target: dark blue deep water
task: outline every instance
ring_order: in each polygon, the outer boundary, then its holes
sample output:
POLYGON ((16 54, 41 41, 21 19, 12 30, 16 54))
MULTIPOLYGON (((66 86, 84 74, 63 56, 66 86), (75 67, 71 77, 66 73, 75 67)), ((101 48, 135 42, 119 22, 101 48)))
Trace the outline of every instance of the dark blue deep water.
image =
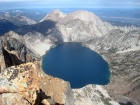
POLYGON ((70 82, 72 88, 79 88, 84 86, 88 84, 94 84, 105 85, 109 83, 110 76, 109 67, 108 63, 103 59, 100 55, 86 47, 83 47, 81 43, 75 42, 67 42, 69 43, 64 43, 59 45, 54 48, 52 48, 48 51, 46 53, 43 57, 42 66, 45 72, 46 73, 55 77, 57 77, 65 80, 70 82))

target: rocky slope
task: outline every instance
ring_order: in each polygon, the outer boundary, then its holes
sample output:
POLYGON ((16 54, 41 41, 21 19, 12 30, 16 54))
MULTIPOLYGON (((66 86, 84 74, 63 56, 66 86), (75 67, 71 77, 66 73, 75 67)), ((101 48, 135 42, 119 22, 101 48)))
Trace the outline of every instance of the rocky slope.
POLYGON ((115 102, 109 95, 107 91, 105 90, 103 86, 95 85, 88 85, 80 89, 73 89, 74 97, 75 101, 74 102, 75 105, 119 105, 119 103, 115 102))
POLYGON ((140 83, 140 79, 139 60, 140 42, 140 38, 139 40, 140 34, 140 30, 138 29, 132 31, 126 32, 119 29, 115 30, 110 31, 108 35, 98 38, 92 39, 88 41, 85 43, 83 44, 86 46, 97 52, 103 56, 109 64, 111 73, 111 81, 106 87, 110 94, 112 96, 118 100, 118 102, 121 101, 125 100, 127 104, 127 102, 131 101, 137 105, 140 105, 137 103, 140 103, 139 99, 140 93, 139 85, 140 83), (130 97, 128 98, 125 97, 130 97))

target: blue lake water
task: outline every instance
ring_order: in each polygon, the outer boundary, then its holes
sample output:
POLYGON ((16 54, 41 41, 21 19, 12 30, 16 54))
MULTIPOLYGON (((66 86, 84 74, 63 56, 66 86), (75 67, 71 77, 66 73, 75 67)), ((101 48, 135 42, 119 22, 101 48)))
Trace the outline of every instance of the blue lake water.
POLYGON ((54 48, 52 48, 48 51, 46 53, 43 57, 42 63, 42 67, 45 72, 46 73, 55 77, 57 77, 65 80, 70 82, 72 88, 79 88, 84 86, 88 84, 94 84, 105 85, 109 83, 110 81, 110 75, 109 66, 108 64, 100 55, 86 47, 82 46, 82 44, 77 42, 67 42, 69 43, 64 43, 59 45, 54 48))

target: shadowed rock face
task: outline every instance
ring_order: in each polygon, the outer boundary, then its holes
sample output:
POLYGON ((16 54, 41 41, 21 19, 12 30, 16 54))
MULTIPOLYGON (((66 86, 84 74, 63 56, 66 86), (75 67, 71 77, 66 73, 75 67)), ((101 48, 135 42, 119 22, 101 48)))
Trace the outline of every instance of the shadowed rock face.
POLYGON ((6 34, 5 33, 15 29, 19 27, 19 26, 28 25, 36 24, 36 22, 24 16, 0 16, 0 35, 6 34))
POLYGON ((4 34, 5 34, 5 33, 17 28, 17 26, 16 26, 11 22, 7 20, 3 19, 4 20, 0 20, 0 26, 1 24, 0 29, 0 36, 4 34))
POLYGON ((36 31, 45 35, 45 33, 49 30, 47 29, 55 28, 56 24, 56 22, 50 20, 46 20, 46 21, 41 22, 34 25, 29 25, 20 27, 15 30, 18 34, 23 35, 34 30, 35 31, 36 31), (23 32, 23 30, 24 30, 24 31, 23 32))
POLYGON ((24 63, 23 61, 17 58, 17 56, 11 53, 8 53, 8 51, 6 51, 3 47, 2 51, 4 58, 6 66, 7 67, 8 67, 21 64, 24 63))
POLYGON ((8 67, 21 64, 27 62, 33 61, 39 59, 40 59, 40 55, 39 57, 38 55, 33 53, 29 48, 27 48, 22 37, 13 32, 11 32, 7 33, 5 34, 7 35, 0 37, 1 42, 0 40, 1 49, 0 50, 2 58, 1 56, 1 63, 2 61, 5 62, 5 65, 3 65, 3 68, 5 68, 5 66, 8 67))
POLYGON ((57 22, 50 20, 45 20, 45 21, 32 25, 30 25, 22 26, 14 30, 15 32, 21 35, 24 35, 30 32, 34 32, 32 31, 40 33, 44 36, 46 36, 50 35, 56 39, 57 40, 53 40, 54 44, 55 43, 63 42, 63 38, 61 32, 57 29, 56 24, 57 22))

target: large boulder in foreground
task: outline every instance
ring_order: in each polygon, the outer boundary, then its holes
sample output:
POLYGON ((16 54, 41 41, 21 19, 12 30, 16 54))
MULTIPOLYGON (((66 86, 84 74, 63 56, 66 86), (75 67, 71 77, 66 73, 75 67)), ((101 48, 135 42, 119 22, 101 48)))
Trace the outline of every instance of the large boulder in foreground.
MULTIPOLYGON (((38 79, 36 69, 37 69, 33 63, 28 63, 26 64, 22 64, 18 66, 12 66, 6 69, 2 72, 1 71, 0 78, 0 95, 1 93, 3 97, 3 92, 4 93, 13 93, 13 96, 15 93, 19 93, 20 94, 27 100, 31 103, 34 104, 37 97, 36 91, 39 90, 38 83, 38 79)), ((3 105, 6 105, 2 102, 5 102, 3 101, 1 102, 0 103, 3 103, 3 105)), ((3 100, 5 98, 2 98, 2 99, 3 100)), ((6 96, 9 97, 9 95, 6 96)), ((14 99, 16 99, 15 97, 14 99)))
POLYGON ((62 80, 45 74, 42 70, 41 66, 39 62, 35 62, 33 63, 29 63, 23 64, 16 66, 12 66, 6 69, 0 73, 0 105, 40 105, 38 104, 47 102, 51 105, 55 103, 56 104, 73 105, 73 96, 71 88, 68 82, 66 82, 62 80))

